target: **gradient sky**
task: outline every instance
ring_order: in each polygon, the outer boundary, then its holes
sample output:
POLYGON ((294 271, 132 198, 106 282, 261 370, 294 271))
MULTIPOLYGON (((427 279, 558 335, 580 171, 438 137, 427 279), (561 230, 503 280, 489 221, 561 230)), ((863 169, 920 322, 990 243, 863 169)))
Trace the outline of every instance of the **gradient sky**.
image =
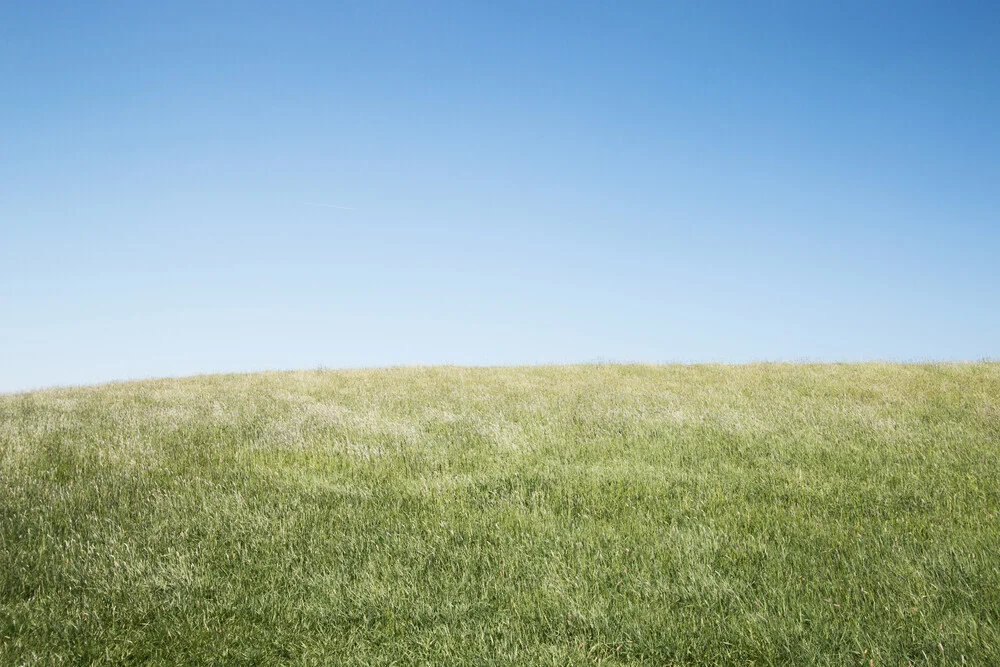
POLYGON ((261 369, 421 364, 492 364, 606 361, 949 360, 1000 357, 1000 4, 994 2, 475 2, 213 3, 200 1, 155 3, 3 2, 0 12, 0 391, 128 378, 261 369))

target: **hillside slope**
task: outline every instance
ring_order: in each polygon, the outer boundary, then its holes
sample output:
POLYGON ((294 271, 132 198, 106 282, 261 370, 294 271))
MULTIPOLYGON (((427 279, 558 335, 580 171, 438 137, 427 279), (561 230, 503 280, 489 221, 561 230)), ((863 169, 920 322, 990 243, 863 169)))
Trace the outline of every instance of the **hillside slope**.
POLYGON ((486 369, 441 368, 273 373, 138 382, 0 396, 0 664, 43 663, 359 664, 472 663, 821 664, 1000 663, 1000 363, 947 365, 586 366, 486 369))

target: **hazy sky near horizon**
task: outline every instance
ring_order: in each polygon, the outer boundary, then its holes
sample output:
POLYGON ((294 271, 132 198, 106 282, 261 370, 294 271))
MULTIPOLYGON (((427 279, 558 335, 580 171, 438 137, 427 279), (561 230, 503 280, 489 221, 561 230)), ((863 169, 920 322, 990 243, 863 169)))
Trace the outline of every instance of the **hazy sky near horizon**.
POLYGON ((361 2, 2 3, 0 14, 0 391, 141 377, 260 369, 422 364, 558 363, 595 361, 950 360, 1000 357, 1000 4, 993 2, 361 2))

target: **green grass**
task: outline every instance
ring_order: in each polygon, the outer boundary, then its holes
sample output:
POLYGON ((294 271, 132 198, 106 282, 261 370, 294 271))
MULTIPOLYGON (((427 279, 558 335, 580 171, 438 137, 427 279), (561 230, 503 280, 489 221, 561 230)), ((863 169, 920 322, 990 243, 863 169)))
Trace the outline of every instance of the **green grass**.
POLYGON ((1000 362, 946 365, 587 366, 490 369, 436 368, 209 376, 0 396, 0 664, 650 664, 1000 664, 1000 362))

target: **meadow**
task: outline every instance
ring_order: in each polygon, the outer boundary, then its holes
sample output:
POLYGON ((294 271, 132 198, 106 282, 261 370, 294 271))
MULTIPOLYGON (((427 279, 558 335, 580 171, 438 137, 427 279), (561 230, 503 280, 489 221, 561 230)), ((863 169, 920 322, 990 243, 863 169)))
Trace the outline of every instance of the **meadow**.
POLYGON ((491 664, 812 665, 1000 664, 1000 362, 958 364, 589 365, 517 368, 438 367, 219 375, 0 395, 0 664, 157 664, 272 665, 491 664))

